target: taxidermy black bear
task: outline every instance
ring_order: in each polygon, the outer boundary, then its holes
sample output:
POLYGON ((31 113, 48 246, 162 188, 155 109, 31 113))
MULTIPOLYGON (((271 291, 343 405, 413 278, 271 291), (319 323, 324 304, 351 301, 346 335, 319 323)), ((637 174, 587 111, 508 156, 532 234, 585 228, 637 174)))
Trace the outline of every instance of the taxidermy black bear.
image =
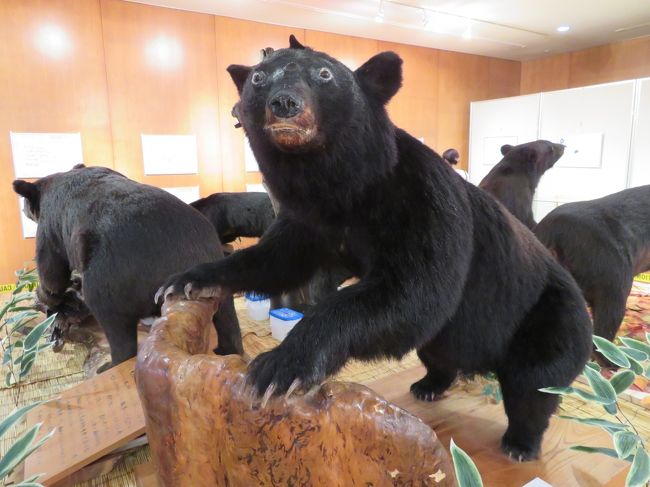
MULTIPOLYGON (((39 299, 51 312, 67 311, 73 270, 81 275, 81 293, 86 306, 107 334, 113 366, 135 356, 137 351, 137 324, 139 319, 159 314, 153 298, 157 288, 171 274, 194 265, 218 260, 223 256, 215 230, 203 215, 164 190, 135 182, 108 168, 78 166, 68 172, 52 174, 33 183, 17 179, 13 184, 14 190, 25 199, 25 214, 38 223, 36 242, 36 260, 40 280, 39 299)), ((221 354, 242 353, 241 334, 231 298, 223 301, 214 318, 220 345, 215 352, 221 354)))
POLYGON ((581 288, 586 299, 592 308, 594 323, 594 334, 610 340, 614 339, 625 314, 627 300, 636 274, 650 270, 650 184, 622 191, 599 199, 564 204, 550 212, 535 228, 534 232, 540 241, 545 244, 563 265, 570 271, 581 288))
POLYGON ((270 199, 267 193, 260 192, 225 193, 216 193, 191 203, 193 207, 205 215, 215 228, 222 244, 227 244, 241 237, 261 237, 275 219, 275 213, 270 199))
POLYGON ((536 223, 533 216, 532 204, 535 191, 543 174, 555 164, 563 154, 565 146, 544 140, 535 141, 515 146, 505 145, 500 148, 503 157, 481 181, 479 187, 492 194, 516 217, 530 229, 534 228, 536 223))
POLYGON ((249 366, 249 379, 258 394, 268 396, 312 387, 338 371, 350 358, 370 360, 386 357, 401 357, 415 348, 427 369, 427 375, 410 387, 417 398, 429 400, 442 395, 460 372, 496 372, 502 387, 509 424, 501 445, 506 453, 519 460, 536 458, 550 416, 558 405, 558 397, 537 391, 544 386, 568 386, 583 368, 591 349, 591 325, 583 298, 571 276, 530 233, 491 196, 457 177, 435 152, 390 122, 384 106, 402 85, 401 59, 393 52, 378 53, 354 72, 327 54, 304 48, 292 35, 289 48, 276 51, 254 67, 232 65, 228 69, 240 93, 239 116, 268 186, 281 203, 282 212, 259 244, 214 263, 201 265, 169 279, 163 294, 184 293, 191 299, 207 296, 226 296, 242 290, 276 293, 305 283, 322 264, 343 263, 360 281, 331 295, 310 310, 278 347, 257 357, 249 366))

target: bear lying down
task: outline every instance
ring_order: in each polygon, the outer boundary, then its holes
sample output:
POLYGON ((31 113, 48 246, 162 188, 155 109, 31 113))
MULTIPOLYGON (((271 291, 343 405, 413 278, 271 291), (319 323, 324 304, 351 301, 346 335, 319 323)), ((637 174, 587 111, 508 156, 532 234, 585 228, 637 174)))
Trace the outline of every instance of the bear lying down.
POLYGON ((308 280, 318 267, 342 263, 361 281, 324 299, 311 309, 278 347, 257 357, 249 366, 250 379, 258 394, 279 394, 299 388, 306 389, 338 371, 351 358, 370 360, 385 357, 400 357, 415 348, 428 373, 410 388, 418 398, 430 400, 443 394, 459 373, 495 371, 501 384, 509 424, 501 445, 506 453, 519 460, 537 458, 542 436, 558 403, 557 397, 537 391, 544 386, 568 386, 582 369, 591 351, 591 326, 583 298, 571 276, 551 256, 532 234, 489 195, 458 178, 436 153, 390 122, 384 106, 401 86, 401 59, 391 51, 376 55, 354 72, 329 55, 301 46, 292 35, 289 48, 275 51, 254 67, 232 65, 228 69, 240 93, 238 114, 267 183, 282 205, 281 214, 258 244, 217 262, 200 265, 167 280, 165 294, 184 293, 190 298, 212 295, 224 297, 246 289, 271 294, 294 288, 308 280))

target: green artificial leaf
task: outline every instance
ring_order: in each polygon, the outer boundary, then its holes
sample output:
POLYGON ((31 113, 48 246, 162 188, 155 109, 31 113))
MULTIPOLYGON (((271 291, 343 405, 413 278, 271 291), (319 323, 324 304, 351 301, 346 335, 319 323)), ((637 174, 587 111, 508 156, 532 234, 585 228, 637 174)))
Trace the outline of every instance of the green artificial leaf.
POLYGON ((565 395, 572 394, 577 395, 583 399, 587 401, 595 402, 603 404, 611 404, 610 400, 590 393, 578 388, 570 387, 546 387, 538 390, 541 392, 560 395, 565 395))
POLYGON ((630 366, 628 358, 611 342, 601 337, 594 335, 592 339, 598 351, 606 358, 611 362, 619 366, 624 367, 628 367, 630 366))
POLYGON ((636 349, 628 347, 619 347, 619 351, 620 350, 626 355, 638 361, 644 361, 648 359, 648 355, 646 353, 636 349))
POLYGON ((629 358, 630 366, 629 368, 637 375, 642 375, 644 371, 642 366, 638 361, 631 357, 627 357, 629 358))
POLYGON ((643 448, 639 447, 636 451, 631 467, 626 479, 626 487, 636 487, 645 485, 650 479, 650 459, 647 452, 643 448))
POLYGON ((21 366, 19 375, 19 379, 23 378, 28 374, 32 367, 35 361, 36 355, 36 351, 30 351, 24 355, 24 359, 21 363, 21 366))
POLYGON ((452 457, 455 471, 457 479, 458 487, 483 487, 482 479, 476 466, 469 456, 460 448, 454 443, 453 439, 451 439, 450 446, 450 450, 452 457))
POLYGON ((623 344, 624 346, 635 349, 642 352, 646 354, 646 356, 650 356, 650 344, 634 339, 627 337, 619 337, 619 339, 623 344))
POLYGON ((617 395, 628 389, 633 383, 635 379, 635 375, 632 371, 628 370, 624 370, 611 377, 609 381, 615 391, 617 395))
POLYGON ((593 370, 600 371, 601 369, 600 365, 595 362, 591 361, 586 364, 586 367, 589 367, 593 369, 593 370))
POLYGON ((560 418, 569 420, 584 424, 615 430, 615 431, 622 430, 627 430, 629 427, 629 425, 621 423, 616 423, 608 421, 603 419, 597 418, 585 418, 575 417, 571 416, 559 415, 560 418))
POLYGON ((613 440, 616 451, 620 459, 625 459, 632 455, 637 448, 639 444, 639 437, 631 432, 625 431, 618 431, 613 434, 613 440))
POLYGON ((45 401, 37 401, 39 402, 32 403, 15 409, 5 418, 0 423, 0 438, 13 426, 22 418, 32 409, 38 406, 45 401))
POLYGON ((613 404, 603 404, 603 407, 606 412, 613 415, 617 414, 618 410, 618 408, 616 403, 611 403, 613 404))
POLYGON ((25 337, 24 342, 24 349, 29 351, 35 348, 41 338, 47 329, 54 321, 56 317, 56 314, 53 314, 41 323, 33 328, 31 332, 25 337))
POLYGON ((584 371, 586 377, 595 395, 603 399, 602 403, 609 404, 614 403, 617 397, 616 392, 608 380, 603 377, 600 373, 590 368, 585 368, 584 371))
POLYGON ((594 447, 575 445, 570 447, 571 450, 583 452, 588 453, 600 453, 614 458, 618 458, 618 454, 614 449, 601 447, 594 447))
POLYGON ((26 457, 32 443, 37 435, 42 423, 38 423, 28 430, 17 440, 14 443, 0 460, 0 479, 5 477, 26 457))
POLYGON ((576 389, 572 387, 545 387, 547 388, 542 388, 538 390, 541 392, 552 394, 561 395, 575 394, 576 389))

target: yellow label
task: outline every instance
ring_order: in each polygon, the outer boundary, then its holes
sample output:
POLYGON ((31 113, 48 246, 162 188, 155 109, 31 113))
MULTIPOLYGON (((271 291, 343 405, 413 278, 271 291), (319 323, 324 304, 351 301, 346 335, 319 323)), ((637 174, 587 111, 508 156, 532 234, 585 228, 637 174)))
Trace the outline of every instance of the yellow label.
POLYGON ((650 283, 650 273, 643 273, 638 275, 633 279, 636 281, 641 282, 650 283))
POLYGON ((14 290, 16 288, 16 284, 15 283, 13 284, 0 284, 0 293, 10 292, 14 290))

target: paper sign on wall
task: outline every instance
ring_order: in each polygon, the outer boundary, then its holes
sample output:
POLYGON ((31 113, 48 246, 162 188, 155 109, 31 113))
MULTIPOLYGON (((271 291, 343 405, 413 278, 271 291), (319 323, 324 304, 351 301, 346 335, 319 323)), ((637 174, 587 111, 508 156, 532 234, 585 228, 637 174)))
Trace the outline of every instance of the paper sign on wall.
POLYGON ((247 137, 244 137, 244 150, 245 172, 259 172, 259 167, 251 148, 247 137))
POLYGON ((164 175, 187 174, 197 174, 198 170, 197 144, 195 135, 153 135, 141 134, 144 168, 145 175, 164 175))
POLYGON ((41 178, 53 173, 67 171, 75 165, 83 162, 82 146, 80 133, 32 133, 10 132, 11 146, 16 178, 41 178))
POLYGON ((188 187, 173 187, 161 188, 172 194, 187 204, 189 204, 199 199, 200 199, 200 191, 198 186, 192 186, 188 187))
POLYGON ((600 168, 602 163, 603 133, 590 133, 586 134, 565 135, 550 140, 566 145, 564 153, 560 160, 556 163, 555 167, 590 168, 600 168))
POLYGON ((36 222, 26 217, 23 211, 25 201, 23 197, 19 197, 19 204, 21 220, 23 236, 23 238, 35 238, 37 230, 37 226, 36 222))
POLYGON ((267 191, 263 184, 246 184, 246 191, 249 192, 267 192, 267 191))
POLYGON ((483 165, 488 166, 495 166, 503 157, 501 153, 501 147, 506 144, 513 145, 513 146, 518 144, 518 136, 497 136, 493 137, 485 137, 484 142, 483 165))

